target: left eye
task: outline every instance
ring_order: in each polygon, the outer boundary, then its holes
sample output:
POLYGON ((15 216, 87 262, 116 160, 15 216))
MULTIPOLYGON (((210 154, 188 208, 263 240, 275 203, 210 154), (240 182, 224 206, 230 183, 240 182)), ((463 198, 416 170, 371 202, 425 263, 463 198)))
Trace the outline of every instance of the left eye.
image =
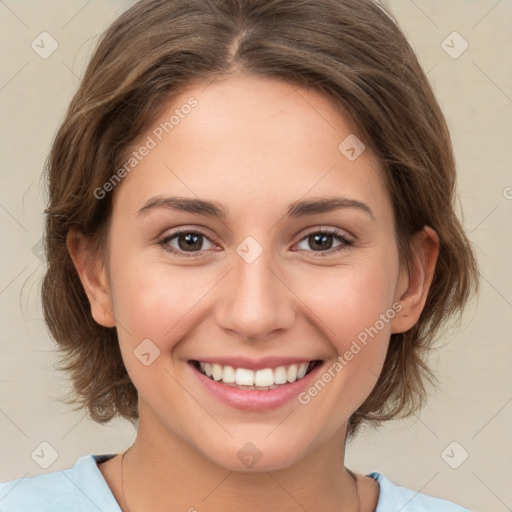
POLYGON ((174 253, 183 252, 196 252, 199 250, 203 249, 203 241, 207 241, 213 248, 213 245, 206 236, 200 233, 189 231, 182 231, 165 237, 160 243, 167 249, 174 253), (178 247, 172 245, 170 241, 177 241, 178 247))
POLYGON ((308 244, 312 248, 317 248, 312 252, 333 253, 343 249, 352 244, 344 235, 335 231, 317 231, 309 234, 300 241, 299 244, 304 243, 308 244), (339 245, 333 247, 333 239, 339 241, 339 245))

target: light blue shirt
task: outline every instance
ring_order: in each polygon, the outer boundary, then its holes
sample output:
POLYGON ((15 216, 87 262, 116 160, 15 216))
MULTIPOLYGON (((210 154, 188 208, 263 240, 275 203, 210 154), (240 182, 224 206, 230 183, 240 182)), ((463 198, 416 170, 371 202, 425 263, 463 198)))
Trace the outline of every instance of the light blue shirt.
MULTIPOLYGON (((115 456, 113 455, 87 455, 80 458, 72 468, 39 476, 18 479, 0 484, 0 512, 120 512, 122 511, 97 465, 115 456)), ((424 495, 396 485, 377 472, 368 474, 380 484, 380 495, 376 512, 470 512, 469 510, 445 500, 424 495)))

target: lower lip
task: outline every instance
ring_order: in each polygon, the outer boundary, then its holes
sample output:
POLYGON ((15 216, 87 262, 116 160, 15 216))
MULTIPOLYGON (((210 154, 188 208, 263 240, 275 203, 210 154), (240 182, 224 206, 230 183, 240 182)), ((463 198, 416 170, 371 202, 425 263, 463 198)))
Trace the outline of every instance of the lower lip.
POLYGON ((323 366, 323 363, 317 365, 303 378, 293 383, 289 383, 270 390, 247 390, 225 385, 218 381, 214 381, 196 369, 193 363, 189 362, 190 366, 200 382, 206 389, 210 393, 218 400, 228 405, 242 410, 261 411, 276 409, 295 398, 310 385, 323 366))

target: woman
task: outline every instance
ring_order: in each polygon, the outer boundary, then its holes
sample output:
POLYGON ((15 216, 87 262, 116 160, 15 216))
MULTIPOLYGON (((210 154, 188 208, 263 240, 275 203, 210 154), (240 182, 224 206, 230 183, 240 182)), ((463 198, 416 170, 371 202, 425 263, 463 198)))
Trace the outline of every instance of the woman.
POLYGON ((414 53, 390 14, 370 0, 272 1, 243 0, 191 1, 141 0, 119 17, 101 39, 55 140, 48 163, 49 193, 46 234, 48 268, 43 285, 44 316, 52 334, 66 355, 65 367, 73 377, 77 400, 100 424, 118 415, 138 423, 135 443, 124 454, 84 456, 69 470, 1 485, 2 510, 192 510, 463 511, 463 507, 396 486, 380 473, 357 475, 344 466, 345 445, 363 423, 375 424, 414 412, 424 400, 424 381, 432 376, 423 359, 441 324, 463 307, 476 283, 476 264, 471 247, 452 208, 455 174, 450 138, 442 113, 414 53))

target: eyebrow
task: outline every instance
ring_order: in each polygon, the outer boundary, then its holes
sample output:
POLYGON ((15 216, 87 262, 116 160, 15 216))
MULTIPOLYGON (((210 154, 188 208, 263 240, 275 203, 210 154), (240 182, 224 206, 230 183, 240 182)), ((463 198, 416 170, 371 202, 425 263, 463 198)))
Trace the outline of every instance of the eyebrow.
MULTIPOLYGON (((224 219, 228 217, 228 211, 218 202, 199 199, 175 196, 153 196, 137 211, 137 216, 145 215, 154 210, 159 209, 168 209, 224 219)), ((298 218, 310 215, 325 213, 341 209, 356 209, 365 213, 375 220, 375 216, 368 205, 360 201, 344 197, 324 197, 307 200, 297 201, 288 206, 287 216, 293 218, 298 218)))

